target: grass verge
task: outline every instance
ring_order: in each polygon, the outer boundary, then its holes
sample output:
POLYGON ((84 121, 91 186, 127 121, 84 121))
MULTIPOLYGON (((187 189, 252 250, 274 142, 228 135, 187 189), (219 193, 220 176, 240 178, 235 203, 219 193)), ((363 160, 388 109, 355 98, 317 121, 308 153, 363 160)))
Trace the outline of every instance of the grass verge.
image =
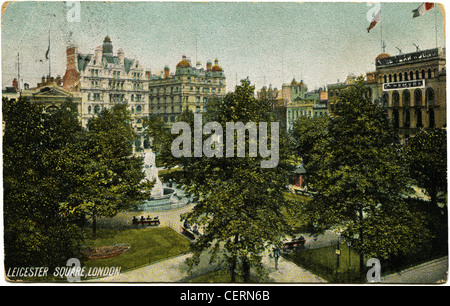
POLYGON ((88 260, 83 261, 83 265, 87 267, 121 267, 121 272, 132 269, 164 259, 187 253, 189 250, 190 241, 170 228, 166 227, 160 228, 136 229, 117 230, 115 229, 99 229, 97 240, 89 239, 85 241, 85 246, 92 247, 108 246, 118 244, 125 244, 129 246, 128 250, 122 254, 114 257, 102 259, 88 260))

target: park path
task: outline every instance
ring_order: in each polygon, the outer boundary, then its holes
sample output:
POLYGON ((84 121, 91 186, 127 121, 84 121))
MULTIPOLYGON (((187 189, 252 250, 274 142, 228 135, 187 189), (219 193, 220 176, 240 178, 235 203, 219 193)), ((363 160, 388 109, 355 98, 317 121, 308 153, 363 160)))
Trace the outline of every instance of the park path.
MULTIPOLYGON (((90 282, 114 282, 125 283, 129 282, 138 283, 167 283, 184 282, 189 278, 219 269, 218 264, 212 265, 209 264, 209 255, 206 254, 201 257, 200 264, 189 273, 186 261, 192 254, 186 254, 179 256, 167 259, 112 276, 96 279, 87 280, 90 282)), ((263 258, 263 263, 266 267, 269 273, 269 283, 322 283, 326 281, 308 271, 285 259, 280 257, 278 261, 278 269, 275 269, 274 259, 269 257, 267 252, 263 258)), ((188 206, 173 210, 149 213, 145 212, 126 212, 118 214, 113 220, 109 219, 99 220, 99 224, 103 224, 104 227, 110 226, 114 227, 121 226, 129 226, 133 216, 137 217, 150 215, 152 217, 158 216, 161 222, 160 227, 170 227, 179 233, 182 222, 180 219, 180 215, 192 209, 193 204, 186 205, 188 206)))
MULTIPOLYGON (((217 265, 209 265, 209 260, 206 255, 201 258, 200 264, 189 273, 186 261, 192 254, 186 254, 145 266, 113 276, 89 280, 89 282, 114 282, 125 283, 129 282, 138 283, 173 283, 182 282, 191 277, 213 271, 217 269, 217 265)), ((263 262, 268 270, 269 274, 269 283, 325 283, 325 280, 281 257, 278 261, 278 269, 274 269, 274 260, 268 256, 264 256, 263 262)))

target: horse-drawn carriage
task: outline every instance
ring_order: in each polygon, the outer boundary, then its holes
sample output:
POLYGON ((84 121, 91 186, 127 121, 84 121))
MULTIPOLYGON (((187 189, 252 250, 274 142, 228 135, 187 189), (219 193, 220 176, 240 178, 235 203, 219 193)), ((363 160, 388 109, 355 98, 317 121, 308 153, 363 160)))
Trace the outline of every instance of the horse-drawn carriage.
POLYGON ((191 227, 185 219, 180 229, 181 234, 192 240, 194 240, 201 236, 201 234, 198 229, 197 225, 195 225, 191 227))
POLYGON ((292 251, 300 249, 303 249, 305 244, 306 240, 301 234, 300 236, 296 238, 294 237, 291 241, 285 242, 284 241, 283 247, 283 251, 287 252, 288 251, 292 251))
POLYGON ((135 226, 140 225, 144 226, 147 225, 156 226, 160 225, 160 221, 158 216, 152 218, 149 216, 146 218, 145 219, 142 215, 140 219, 139 219, 134 216, 132 220, 132 224, 135 226))

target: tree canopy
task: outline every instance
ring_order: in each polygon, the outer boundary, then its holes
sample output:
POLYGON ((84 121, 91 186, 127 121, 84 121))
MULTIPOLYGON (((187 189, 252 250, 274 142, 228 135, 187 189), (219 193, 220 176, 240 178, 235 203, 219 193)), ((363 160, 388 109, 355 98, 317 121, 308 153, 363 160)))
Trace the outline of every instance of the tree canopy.
MULTIPOLYGON (((232 148, 235 153, 234 157, 224 155, 211 157, 185 157, 175 158, 170 154, 159 156, 163 160, 163 165, 177 166, 180 168, 178 180, 189 194, 193 195, 196 204, 190 212, 183 216, 189 224, 197 224, 203 231, 203 235, 192 245, 193 255, 191 264, 197 263, 201 252, 209 251, 214 261, 219 254, 227 257, 233 281, 238 270, 244 274, 244 280, 248 281, 250 265, 254 267, 260 274, 264 274, 261 260, 263 253, 267 248, 281 245, 281 240, 290 230, 281 209, 287 205, 282 193, 288 180, 288 171, 292 166, 286 146, 287 139, 281 134, 279 138, 279 160, 276 168, 261 168, 261 161, 264 157, 251 155, 248 149, 242 158, 236 155, 241 148, 237 141, 237 131, 224 134, 225 140, 212 141, 217 130, 203 135, 203 143, 213 149, 221 145, 230 145, 229 138, 233 137, 232 148)), ((203 124, 214 121, 224 128, 228 122, 256 123, 257 128, 263 122, 267 122, 270 130, 270 124, 275 121, 272 116, 271 104, 264 100, 258 100, 253 96, 254 88, 248 80, 244 80, 232 93, 228 93, 223 99, 215 99, 208 102, 207 111, 202 114, 203 124)), ((167 146, 176 138, 165 131, 166 139, 153 138, 153 145, 159 153, 170 152, 167 146)), ((185 122, 194 130, 194 114, 187 110, 176 120, 185 122)), ((250 148, 250 135, 245 135, 245 148, 250 148)), ((271 137, 276 137, 268 131, 267 143, 271 144, 271 137)), ((149 131, 150 136, 165 133, 149 131)))
POLYGON ((389 122, 384 109, 366 98, 366 89, 363 79, 359 78, 356 84, 342 91, 334 115, 327 126, 327 137, 321 138, 320 153, 312 156, 312 161, 317 169, 310 178, 310 188, 314 191, 313 200, 307 203, 305 212, 317 234, 329 229, 338 229, 346 240, 358 237, 353 244, 361 255, 360 265, 363 272, 363 256, 382 258, 387 258, 392 255, 405 253, 423 243, 428 237, 422 216, 406 203, 404 195, 408 194, 407 175, 401 157, 396 135, 389 122))

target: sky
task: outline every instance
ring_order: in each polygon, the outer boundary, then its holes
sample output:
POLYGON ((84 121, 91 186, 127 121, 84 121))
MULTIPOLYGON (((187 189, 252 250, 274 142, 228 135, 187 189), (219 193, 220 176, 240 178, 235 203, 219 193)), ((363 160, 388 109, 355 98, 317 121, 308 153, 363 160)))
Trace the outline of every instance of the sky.
POLYGON ((368 33, 370 11, 375 8, 374 3, 360 2, 230 2, 166 2, 120 2, 80 1, 80 22, 71 20, 67 16, 73 6, 61 1, 18 1, 7 3, 3 2, 1 32, 2 64, 2 87, 11 86, 13 78, 18 76, 17 64, 19 55, 21 83, 28 83, 33 88, 49 70, 49 63, 45 56, 49 42, 49 32, 51 41, 50 62, 52 76, 64 76, 66 61, 65 49, 70 43, 74 43, 82 53, 92 53, 96 47, 101 45, 105 36, 109 35, 112 41, 115 55, 119 48, 124 49, 125 57, 135 58, 147 69, 155 73, 168 65, 172 73, 184 54, 195 63, 198 59, 205 67, 207 59, 213 61, 217 58, 227 77, 227 90, 233 90, 237 81, 248 77, 258 90, 265 85, 280 88, 283 83, 289 83, 293 78, 304 81, 310 91, 343 80, 350 74, 360 75, 375 70, 375 57, 382 52, 381 37, 385 42, 387 54, 396 55, 401 51, 407 53, 416 51, 414 44, 423 50, 437 47, 445 47, 444 22, 440 9, 436 8, 415 19, 411 10, 418 8, 422 2, 381 2, 381 21, 368 33))

